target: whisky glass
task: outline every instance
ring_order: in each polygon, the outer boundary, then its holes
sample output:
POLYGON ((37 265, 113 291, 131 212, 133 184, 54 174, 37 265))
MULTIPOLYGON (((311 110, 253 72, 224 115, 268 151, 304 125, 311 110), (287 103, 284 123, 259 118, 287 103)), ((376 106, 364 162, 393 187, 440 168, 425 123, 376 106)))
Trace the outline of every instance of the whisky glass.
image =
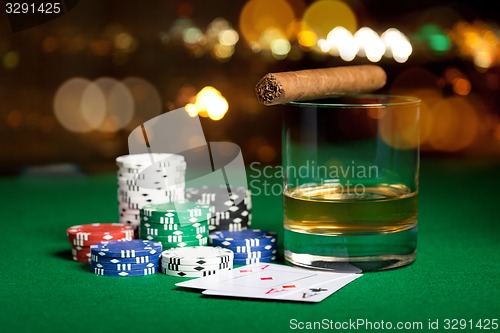
POLYGON ((419 158, 419 99, 411 97, 384 95, 344 95, 319 100, 289 103, 284 106, 283 119, 284 219, 284 237, 285 261, 303 267, 336 271, 349 270, 353 267, 362 271, 377 271, 411 264, 416 259, 419 158))

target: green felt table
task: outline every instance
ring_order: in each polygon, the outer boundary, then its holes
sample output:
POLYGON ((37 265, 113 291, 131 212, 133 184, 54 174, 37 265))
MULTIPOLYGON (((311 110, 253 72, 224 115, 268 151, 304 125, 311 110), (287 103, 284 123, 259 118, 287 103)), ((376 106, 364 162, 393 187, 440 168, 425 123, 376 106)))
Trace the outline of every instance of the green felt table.
MULTIPOLYGON (((180 331, 192 332, 213 331, 212 327, 218 327, 226 332, 279 332, 291 330, 290 323, 292 319, 303 322, 319 321, 326 319, 341 322, 360 319, 376 322, 422 322, 425 332, 429 321, 439 319, 440 331, 444 330, 444 320, 454 318, 471 320, 500 318, 500 232, 499 195, 500 181, 498 164, 451 161, 424 161, 422 165, 419 210, 419 238, 417 262, 405 268, 366 274, 320 303, 312 304, 206 297, 199 293, 176 288, 174 284, 184 279, 159 274, 143 277, 118 278, 97 276, 88 272, 86 265, 70 261, 70 247, 64 231, 71 225, 94 222, 117 221, 116 194, 116 180, 112 174, 64 178, 0 178, 2 213, 1 251, 2 263, 0 286, 0 332, 134 332, 156 330, 163 332, 180 331)), ((253 195, 253 226, 277 231, 282 236, 282 205, 280 196, 265 196, 253 195)), ((270 184, 279 183, 278 179, 268 180, 270 184)), ((463 331, 481 331, 469 328, 463 331)))

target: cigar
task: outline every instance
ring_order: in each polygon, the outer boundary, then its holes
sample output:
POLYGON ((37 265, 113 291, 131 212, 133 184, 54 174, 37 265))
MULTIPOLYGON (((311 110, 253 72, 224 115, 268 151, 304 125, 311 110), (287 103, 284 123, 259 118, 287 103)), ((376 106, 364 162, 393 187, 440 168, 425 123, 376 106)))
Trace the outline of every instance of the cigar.
POLYGON ((329 68, 296 71, 276 73, 270 73, 264 76, 257 84, 255 88, 256 94, 259 102, 267 106, 287 103, 293 101, 308 100, 327 97, 333 95, 339 95, 353 93, 363 93, 373 91, 379 89, 385 85, 386 81, 386 76, 385 72, 381 67, 374 65, 362 65, 358 66, 349 66, 329 68))

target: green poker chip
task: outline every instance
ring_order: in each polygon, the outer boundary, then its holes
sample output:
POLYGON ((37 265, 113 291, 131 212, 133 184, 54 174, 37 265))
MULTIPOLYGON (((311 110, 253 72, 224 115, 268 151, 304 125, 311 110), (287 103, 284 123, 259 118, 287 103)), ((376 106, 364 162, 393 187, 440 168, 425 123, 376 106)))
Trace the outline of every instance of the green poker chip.
POLYGON ((143 207, 140 212, 141 223, 173 224, 179 224, 183 226, 190 225, 198 222, 206 221, 210 219, 213 208, 211 205, 191 202, 187 201, 182 203, 174 202, 158 204, 150 204, 143 207))
POLYGON ((208 241, 208 234, 204 233, 206 234, 188 235, 182 235, 160 236, 148 236, 144 237, 144 239, 157 242, 173 243, 177 243, 186 242, 190 244, 193 243, 199 244, 200 240, 203 244, 207 239, 208 241))
POLYGON ((209 226, 207 221, 204 221, 200 223, 195 223, 191 225, 185 226, 180 226, 177 224, 164 224, 166 225, 147 223, 141 223, 139 230, 141 236, 160 236, 183 235, 187 235, 208 234, 209 230, 209 226), (172 228, 173 225, 176 228, 172 228))
POLYGON ((180 248, 185 247, 202 246, 206 246, 208 243, 208 237, 204 237, 196 240, 184 240, 176 242, 172 242, 156 240, 155 241, 161 243, 164 249, 180 248))
POLYGON ((149 240, 153 238, 159 238, 157 239, 166 238, 182 237, 187 238, 194 238, 204 236, 208 237, 209 231, 208 226, 202 230, 193 232, 173 231, 160 231, 148 229, 140 229, 139 232, 140 238, 149 240))

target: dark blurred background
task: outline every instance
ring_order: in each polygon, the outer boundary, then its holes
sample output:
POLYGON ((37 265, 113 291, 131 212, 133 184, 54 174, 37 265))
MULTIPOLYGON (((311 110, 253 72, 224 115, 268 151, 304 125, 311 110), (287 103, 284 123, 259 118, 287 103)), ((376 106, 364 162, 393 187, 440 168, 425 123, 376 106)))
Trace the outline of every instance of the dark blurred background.
POLYGON ((408 1, 262 0, 240 1, 148 1, 86 0, 79 2, 65 14, 51 21, 16 32, 12 21, 2 12, 0 18, 0 174, 17 174, 29 167, 63 163, 73 163, 86 172, 113 171, 115 156, 128 153, 127 140, 129 132, 145 121, 169 110, 185 106, 190 115, 200 114, 207 141, 231 141, 241 146, 246 164, 257 161, 267 164, 280 164, 281 117, 277 109, 260 106, 254 96, 254 87, 259 78, 269 72, 358 64, 377 63, 388 72, 388 82, 382 93, 413 95, 422 98, 421 146, 423 158, 445 158, 498 160, 500 156, 500 28, 496 1, 408 1))

